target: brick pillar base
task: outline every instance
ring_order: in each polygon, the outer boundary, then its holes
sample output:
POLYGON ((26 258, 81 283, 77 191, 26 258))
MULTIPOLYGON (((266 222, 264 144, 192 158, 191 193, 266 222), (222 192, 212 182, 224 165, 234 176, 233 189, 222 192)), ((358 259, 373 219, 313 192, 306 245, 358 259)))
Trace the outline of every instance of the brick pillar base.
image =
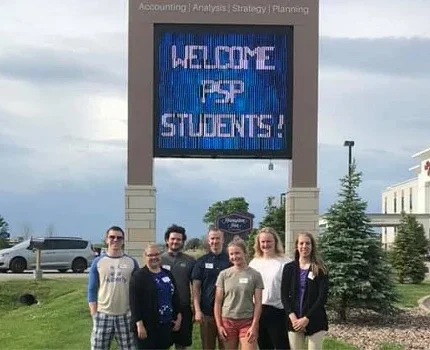
POLYGON ((143 251, 149 243, 156 241, 156 192, 155 187, 151 186, 133 185, 128 185, 125 190, 125 228, 126 232, 125 243, 125 252, 138 260, 142 266, 143 261, 143 251))
POLYGON ((289 190, 286 195, 286 221, 285 244, 285 252, 287 256, 294 258, 295 245, 295 241, 298 233, 302 231, 306 231, 311 233, 316 236, 318 232, 319 208, 319 188, 306 188, 296 187, 289 190))

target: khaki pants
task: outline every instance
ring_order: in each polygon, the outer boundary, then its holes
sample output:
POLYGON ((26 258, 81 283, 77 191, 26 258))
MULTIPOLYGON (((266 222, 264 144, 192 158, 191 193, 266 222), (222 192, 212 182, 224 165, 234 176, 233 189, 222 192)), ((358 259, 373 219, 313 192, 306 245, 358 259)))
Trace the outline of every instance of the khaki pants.
POLYGON ((200 326, 201 342, 202 349, 207 350, 216 350, 216 341, 218 338, 218 348, 222 350, 225 348, 222 342, 219 338, 215 320, 214 317, 204 315, 202 322, 200 326))
POLYGON ((306 347, 305 342, 305 334, 302 332, 288 332, 288 334, 291 350, 322 350, 322 346, 324 337, 327 331, 321 331, 307 337, 308 339, 308 347, 306 347))

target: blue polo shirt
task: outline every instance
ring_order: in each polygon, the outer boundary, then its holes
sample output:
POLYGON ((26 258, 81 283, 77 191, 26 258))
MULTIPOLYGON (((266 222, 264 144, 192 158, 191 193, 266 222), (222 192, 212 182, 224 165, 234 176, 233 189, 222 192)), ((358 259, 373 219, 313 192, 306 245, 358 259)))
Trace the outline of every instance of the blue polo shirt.
POLYGON ((199 258, 196 262, 192 272, 192 280, 197 280, 201 281, 201 291, 200 306, 204 315, 209 316, 214 316, 213 308, 214 309, 215 292, 216 288, 215 284, 218 276, 221 271, 232 266, 226 253, 222 252, 217 255, 211 252, 199 258))

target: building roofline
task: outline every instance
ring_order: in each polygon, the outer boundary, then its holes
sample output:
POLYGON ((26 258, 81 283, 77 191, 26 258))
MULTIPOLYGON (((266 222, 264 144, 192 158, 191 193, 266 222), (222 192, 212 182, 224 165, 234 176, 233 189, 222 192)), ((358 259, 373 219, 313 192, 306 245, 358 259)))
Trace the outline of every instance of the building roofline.
POLYGON ((417 177, 416 177, 405 181, 391 185, 388 186, 384 191, 384 192, 393 188, 394 187, 398 187, 398 186, 406 184, 410 182, 417 181, 417 177))
POLYGON ((430 154, 430 148, 429 148, 412 155, 412 158, 417 158, 424 155, 428 153, 430 154))

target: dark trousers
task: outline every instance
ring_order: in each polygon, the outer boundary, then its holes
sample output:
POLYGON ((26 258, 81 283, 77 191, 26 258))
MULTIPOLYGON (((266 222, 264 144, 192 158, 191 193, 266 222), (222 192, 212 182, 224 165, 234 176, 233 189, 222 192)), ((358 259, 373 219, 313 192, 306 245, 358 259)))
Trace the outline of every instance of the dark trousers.
POLYGON ((139 339, 136 332, 135 336, 136 344, 137 349, 153 349, 162 350, 169 349, 172 344, 172 323, 165 323, 163 324, 158 324, 155 328, 151 329, 147 329, 147 338, 143 339, 139 339))
POLYGON ((287 325, 285 311, 268 305, 263 305, 262 312, 259 323, 259 328, 258 343, 259 349, 264 350, 275 349, 279 350, 290 349, 288 337, 287 325))

